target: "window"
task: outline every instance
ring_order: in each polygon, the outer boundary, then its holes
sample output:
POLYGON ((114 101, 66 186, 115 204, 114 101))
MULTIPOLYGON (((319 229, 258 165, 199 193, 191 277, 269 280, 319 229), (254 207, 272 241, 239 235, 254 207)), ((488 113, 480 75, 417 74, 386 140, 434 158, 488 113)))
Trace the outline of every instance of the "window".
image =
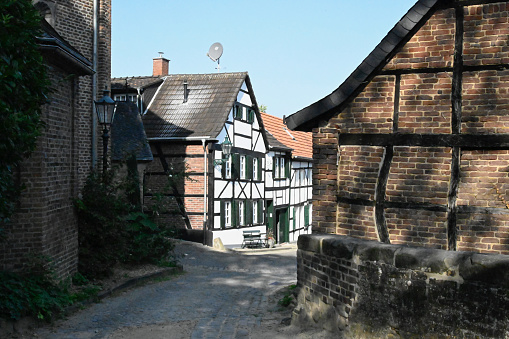
POLYGON ((301 170, 295 170, 295 186, 299 186, 301 185, 300 174, 301 170))
POLYGON ((225 226, 231 226, 231 203, 229 202, 225 202, 224 205, 224 222, 225 226))
POLYGON ((246 179, 246 157, 245 155, 241 155, 240 158, 240 179, 246 179))
POLYGON ((239 105, 235 105, 234 108, 234 118, 238 119, 242 119, 243 113, 243 107, 239 105))
POLYGON ((253 173, 252 178, 255 180, 259 180, 258 175, 258 158, 253 158, 253 173))
POLYGON ((280 158, 276 157, 273 159, 274 163, 274 178, 278 178, 280 177, 279 172, 279 162, 280 158))
POLYGON ((245 226, 245 205, 244 201, 239 201, 238 207, 239 217, 239 225, 243 226, 244 224, 245 226))
POLYGON ((257 202, 256 200, 252 202, 253 206, 252 210, 253 214, 253 224, 258 224, 258 200, 257 202))
POLYGON ((300 173, 301 180, 299 181, 301 181, 301 185, 303 186, 307 185, 305 176, 305 170, 301 170, 300 173))
POLYGON ((232 163, 231 158, 233 156, 229 155, 230 156, 226 157, 225 164, 225 178, 229 179, 230 177, 231 179, 231 171, 232 173, 231 167, 232 163))
POLYGON ((280 165, 279 176, 281 178, 283 178, 285 173, 285 160, 284 158, 280 158, 279 165, 280 165))

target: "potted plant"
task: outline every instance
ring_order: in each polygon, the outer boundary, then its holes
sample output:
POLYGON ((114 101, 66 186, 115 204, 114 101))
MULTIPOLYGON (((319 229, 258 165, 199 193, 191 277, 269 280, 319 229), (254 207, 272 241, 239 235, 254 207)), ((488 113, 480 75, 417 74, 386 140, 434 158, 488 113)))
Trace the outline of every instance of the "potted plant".
POLYGON ((267 242, 266 247, 269 248, 273 248, 275 245, 275 240, 273 236, 273 232, 272 229, 268 229, 267 234, 267 242))

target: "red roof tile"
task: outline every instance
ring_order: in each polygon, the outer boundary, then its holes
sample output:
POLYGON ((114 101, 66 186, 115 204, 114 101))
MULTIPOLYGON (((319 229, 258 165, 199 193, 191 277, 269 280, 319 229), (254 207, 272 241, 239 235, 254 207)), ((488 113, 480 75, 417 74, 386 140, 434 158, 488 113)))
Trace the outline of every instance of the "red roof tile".
POLYGON ((313 154, 312 147, 312 133, 310 132, 293 131, 288 129, 284 123, 283 119, 278 117, 273 116, 266 113, 261 113, 261 115, 265 129, 277 139, 282 144, 293 149, 293 156, 300 157, 309 158, 311 159, 313 154))

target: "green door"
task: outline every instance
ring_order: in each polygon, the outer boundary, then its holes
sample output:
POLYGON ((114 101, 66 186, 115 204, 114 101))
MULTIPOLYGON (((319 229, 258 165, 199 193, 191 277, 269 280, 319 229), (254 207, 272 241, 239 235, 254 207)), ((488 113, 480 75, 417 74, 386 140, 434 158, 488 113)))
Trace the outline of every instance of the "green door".
POLYGON ((289 227, 288 212, 288 208, 283 208, 285 209, 280 209, 276 211, 276 217, 275 219, 277 223, 276 225, 277 235, 277 242, 279 243, 288 242, 289 240, 289 227))

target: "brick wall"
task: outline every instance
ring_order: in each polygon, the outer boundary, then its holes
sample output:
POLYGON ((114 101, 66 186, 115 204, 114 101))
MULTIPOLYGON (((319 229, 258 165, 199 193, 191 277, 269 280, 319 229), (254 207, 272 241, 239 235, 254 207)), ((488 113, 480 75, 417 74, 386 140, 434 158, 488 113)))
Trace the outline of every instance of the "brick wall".
POLYGON ((171 189, 166 188, 168 184, 168 177, 165 173, 165 167, 181 176, 178 180, 174 181, 180 198, 181 204, 185 209, 188 219, 193 229, 203 229, 204 195, 204 153, 202 144, 188 144, 180 142, 169 142, 157 144, 152 143, 151 147, 155 160, 148 165, 145 178, 145 204, 150 207, 154 202, 154 194, 163 193, 167 199, 167 210, 160 220, 178 228, 185 228, 186 224, 179 209, 179 198, 175 196, 175 192, 171 189), (182 175, 184 172, 188 174, 185 179, 182 175), (167 165, 163 165, 162 158, 166 164, 167 165))
MULTIPOLYGON (((58 276, 65 277, 76 271, 78 243, 77 222, 72 202, 78 195, 92 166, 92 118, 94 114, 92 104, 92 76, 72 76, 47 59, 52 90, 50 103, 43 108, 42 119, 46 124, 38 141, 37 148, 31 157, 22 164, 19 174, 20 180, 26 186, 12 225, 7 230, 8 238, 6 242, 0 244, 0 269, 21 269, 29 253, 48 255, 51 258, 58 276)), ((56 0, 53 7, 54 27, 60 35, 88 59, 92 61, 93 45, 93 0, 56 0)), ((110 42, 111 0, 101 0, 98 81, 98 89, 109 83, 111 46, 110 42)))
POLYGON ((477 136, 509 133, 509 73, 506 66, 509 62, 509 2, 465 6, 464 11, 463 55, 459 59, 462 65, 453 70, 457 21, 455 9, 438 9, 431 17, 364 88, 314 129, 314 164, 313 187, 314 203, 313 231, 321 233, 333 233, 368 239, 377 239, 396 244, 408 244, 443 249, 472 250, 490 253, 509 253, 509 203, 509 150, 488 144, 485 149, 459 148, 456 154, 452 144, 404 144, 373 146, 377 143, 364 142, 359 135, 402 136, 419 137, 430 134, 438 143, 441 137, 459 132, 474 141, 477 136), (453 84, 456 77, 461 85, 460 97, 453 97, 453 84), (340 144, 345 134, 351 134, 349 144, 340 144), (383 240, 380 229, 386 229, 389 240, 383 240), (458 111, 453 111, 453 100, 458 100, 458 111), (458 128, 455 127, 455 113, 459 118, 458 128))
POLYGON ((447 337, 470 338, 503 338, 509 329, 509 318, 504 310, 509 306, 507 275, 508 256, 479 254, 470 252, 455 252, 384 244, 347 237, 326 235, 302 235, 298 241, 297 263, 298 285, 298 305, 293 311, 292 322, 300 326, 318 326, 334 333, 330 337, 361 338, 443 338, 447 337))

